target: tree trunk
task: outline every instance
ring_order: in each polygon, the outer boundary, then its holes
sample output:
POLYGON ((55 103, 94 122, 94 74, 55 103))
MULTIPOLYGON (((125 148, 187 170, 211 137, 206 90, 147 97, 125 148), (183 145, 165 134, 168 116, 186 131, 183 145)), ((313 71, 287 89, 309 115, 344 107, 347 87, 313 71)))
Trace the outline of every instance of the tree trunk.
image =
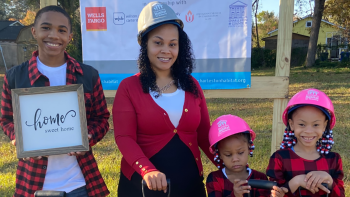
POLYGON ((325 0, 315 0, 314 3, 315 1, 314 15, 312 20, 312 24, 310 37, 308 49, 306 66, 309 67, 313 66, 314 62, 315 64, 315 59, 317 47, 317 43, 318 39, 320 26, 323 13, 325 5, 325 0))
POLYGON ((265 67, 265 63, 263 49, 261 49, 259 41, 259 34, 258 27, 257 18, 258 10, 259 0, 255 0, 255 2, 254 2, 256 7, 255 8, 255 19, 256 35, 256 39, 257 45, 259 52, 259 53, 261 60, 261 67, 265 67))
POLYGON ((259 40, 258 25, 257 20, 257 16, 258 8, 259 0, 256 0, 256 5, 255 9, 256 7, 255 14, 255 19, 256 33, 256 37, 257 47, 260 48, 259 40))

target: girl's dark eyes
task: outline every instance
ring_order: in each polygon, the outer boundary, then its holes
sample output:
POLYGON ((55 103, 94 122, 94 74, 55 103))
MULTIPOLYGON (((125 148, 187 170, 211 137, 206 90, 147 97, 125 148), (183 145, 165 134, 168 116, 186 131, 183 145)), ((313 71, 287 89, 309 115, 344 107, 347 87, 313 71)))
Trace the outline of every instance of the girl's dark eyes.
POLYGON ((245 152, 241 152, 239 154, 241 155, 245 152))
POLYGON ((226 157, 230 157, 232 155, 225 155, 226 157))
POLYGON ((66 32, 66 30, 62 30, 64 29, 58 31, 62 32, 66 32))
POLYGON ((299 126, 304 126, 304 124, 299 124, 299 126))

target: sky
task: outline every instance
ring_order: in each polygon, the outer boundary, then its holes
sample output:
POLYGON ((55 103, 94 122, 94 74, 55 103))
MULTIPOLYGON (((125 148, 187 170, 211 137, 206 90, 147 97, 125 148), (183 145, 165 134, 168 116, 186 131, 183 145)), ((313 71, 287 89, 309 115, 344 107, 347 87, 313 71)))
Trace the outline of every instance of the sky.
POLYGON ((279 2, 281 1, 277 0, 260 0, 261 2, 259 6, 259 11, 270 11, 268 12, 274 11, 275 15, 278 15, 279 11, 279 2))
MULTIPOLYGON (((260 1, 259 8, 259 12, 264 11, 270 11, 268 12, 274 11, 276 17, 279 13, 279 6, 280 0, 258 0, 260 1)), ((306 9, 310 9, 309 5, 308 4, 304 10, 303 9, 304 13, 299 17, 304 17, 302 16, 306 15, 306 9)), ((296 9, 296 8, 297 7, 293 8, 296 9)))

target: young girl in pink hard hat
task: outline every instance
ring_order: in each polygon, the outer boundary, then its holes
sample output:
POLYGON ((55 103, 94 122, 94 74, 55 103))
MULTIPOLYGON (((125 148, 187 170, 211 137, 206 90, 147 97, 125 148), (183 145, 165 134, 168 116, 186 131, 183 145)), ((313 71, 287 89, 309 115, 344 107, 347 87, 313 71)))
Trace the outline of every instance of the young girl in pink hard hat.
POLYGON ((285 131, 283 140, 281 144, 281 150, 276 151, 271 157, 266 172, 271 181, 276 181, 279 186, 288 187, 289 191, 285 196, 319 196, 344 197, 344 184, 342 180, 344 175, 342 167, 342 161, 339 154, 330 151, 334 143, 332 130, 336 121, 333 104, 329 97, 321 91, 316 89, 307 89, 301 91, 292 97, 285 110, 282 117, 284 123, 287 127, 285 131), (326 188, 322 183, 328 184, 326 188))
POLYGON ((271 193, 269 190, 252 188, 247 184, 249 179, 254 179, 267 180, 266 175, 262 173, 249 168, 247 163, 248 161, 248 157, 253 155, 254 146, 253 142, 256 136, 255 132, 251 130, 248 124, 244 120, 239 117, 231 115, 223 115, 215 120, 212 125, 209 132, 210 152, 214 155, 214 159, 217 163, 218 171, 212 172, 209 174, 206 182, 208 197, 223 197, 221 196, 242 197, 246 193, 250 193, 252 197, 255 197, 284 196, 286 191, 274 185, 273 191, 271 193))

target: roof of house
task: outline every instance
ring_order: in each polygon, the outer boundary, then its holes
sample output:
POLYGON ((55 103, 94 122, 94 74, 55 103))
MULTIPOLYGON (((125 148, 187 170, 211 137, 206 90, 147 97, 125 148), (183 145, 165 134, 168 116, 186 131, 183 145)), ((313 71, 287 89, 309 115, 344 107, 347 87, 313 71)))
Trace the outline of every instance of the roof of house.
MULTIPOLYGON (((308 39, 311 37, 295 33, 292 33, 292 39, 298 39, 302 38, 303 40, 308 39)), ((277 39, 278 35, 273 35, 275 36, 271 36, 263 38, 261 39, 264 41, 271 39, 277 39)))
MULTIPOLYGON (((330 22, 323 19, 321 21, 331 25, 336 26, 342 29, 346 29, 345 28, 330 22)), ((293 23, 296 23, 300 21, 310 17, 311 18, 314 16, 308 15, 300 19, 293 21, 293 23)), ((266 34, 270 34, 279 30, 277 29, 274 30, 269 32, 266 34)))
POLYGON ((0 21, 0 40, 2 41, 6 40, 7 41, 14 41, 16 40, 18 35, 19 35, 20 30, 25 27, 24 25, 17 21, 0 21))

